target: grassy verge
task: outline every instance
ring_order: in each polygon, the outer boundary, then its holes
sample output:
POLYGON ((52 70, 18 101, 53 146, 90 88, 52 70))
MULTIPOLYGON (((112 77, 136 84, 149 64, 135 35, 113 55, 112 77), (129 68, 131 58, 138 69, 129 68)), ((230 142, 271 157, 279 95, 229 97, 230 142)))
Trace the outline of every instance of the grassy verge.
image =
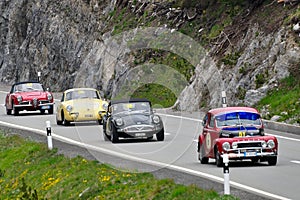
POLYGON ((263 118, 268 119, 275 115, 281 116, 280 117, 279 121, 284 121, 291 124, 296 123, 300 124, 300 80, 293 76, 289 76, 281 81, 278 88, 271 90, 266 97, 265 97, 258 103, 257 108, 263 112, 263 118))
POLYGON ((203 190, 193 185, 189 186, 179 185, 168 179, 159 180, 154 178, 152 174, 148 173, 129 173, 114 169, 105 164, 101 164, 96 161, 90 161, 81 157, 67 158, 62 155, 58 155, 55 150, 49 151, 45 145, 24 139, 18 136, 4 134, 0 129, 0 183, 1 199, 100 199, 237 199, 231 196, 221 196, 212 190, 209 191, 203 190))

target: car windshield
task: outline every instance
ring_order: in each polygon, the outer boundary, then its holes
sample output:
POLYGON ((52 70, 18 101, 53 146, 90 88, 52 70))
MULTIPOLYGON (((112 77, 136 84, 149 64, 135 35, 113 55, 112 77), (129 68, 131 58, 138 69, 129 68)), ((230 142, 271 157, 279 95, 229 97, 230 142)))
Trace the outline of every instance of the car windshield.
POLYGON ((24 92, 39 91, 44 91, 44 89, 40 83, 22 83, 24 84, 19 84, 14 86, 14 92, 24 92))
POLYGON ((112 112, 113 114, 117 114, 131 112, 137 112, 146 113, 150 113, 151 110, 149 102, 132 102, 128 103, 120 103, 112 105, 112 112))
POLYGON ((98 94, 95 90, 74 90, 76 91, 71 91, 66 93, 66 100, 71 100, 87 98, 100 99, 99 95, 98 94))
POLYGON ((258 113, 254 113, 241 111, 239 112, 232 112, 219 115, 218 115, 215 117, 217 124, 218 127, 228 126, 245 125, 261 125, 261 121, 260 116, 258 113))

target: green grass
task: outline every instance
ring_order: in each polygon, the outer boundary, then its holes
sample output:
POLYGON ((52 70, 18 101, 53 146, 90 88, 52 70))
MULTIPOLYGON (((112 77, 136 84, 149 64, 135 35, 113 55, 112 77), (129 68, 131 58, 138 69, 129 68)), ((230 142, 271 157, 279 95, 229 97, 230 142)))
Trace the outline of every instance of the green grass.
POLYGON ((257 108, 261 110, 262 109, 268 107, 269 115, 263 116, 264 118, 269 119, 273 116, 276 115, 282 116, 281 117, 279 121, 284 121, 288 119, 293 119, 289 122, 294 123, 296 123, 294 122, 300 123, 300 81, 299 79, 292 76, 290 76, 284 79, 283 79, 279 85, 278 89, 275 89, 269 92, 267 96, 265 97, 258 103, 257 108))
POLYGON ((159 180, 154 178, 152 174, 148 173, 131 173, 115 169, 105 164, 101 164, 96 161, 90 161, 78 156, 74 158, 67 158, 62 155, 58 155, 56 150, 49 151, 45 144, 38 143, 24 139, 15 135, 4 134, 0 129, 0 183, 1 199, 98 199, 195 199, 237 199, 229 195, 221 196, 212 190, 203 190, 193 185, 187 186, 176 184, 170 179, 165 179, 159 180))

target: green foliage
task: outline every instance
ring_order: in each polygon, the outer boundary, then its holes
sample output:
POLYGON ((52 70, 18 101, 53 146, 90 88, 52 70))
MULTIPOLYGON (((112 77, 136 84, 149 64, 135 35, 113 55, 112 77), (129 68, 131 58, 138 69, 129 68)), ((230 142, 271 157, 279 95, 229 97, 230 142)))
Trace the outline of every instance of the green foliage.
POLYGON ((260 88, 268 79, 269 73, 268 75, 268 71, 267 69, 264 73, 260 73, 255 76, 256 80, 255 78, 256 88, 260 88))
POLYGON ((104 164, 100 164, 95 161, 90 161, 78 156, 74 158, 66 158, 61 155, 56 155, 56 153, 48 150, 45 145, 23 140, 22 138, 15 136, 5 136, 0 130, 0 169, 5 172, 0 178, 1 199, 29 199, 33 200, 42 199, 179 199, 237 199, 231 196, 221 196, 214 191, 210 190, 206 191, 194 186, 186 186, 175 184, 173 180, 164 179, 160 180, 155 179, 152 174, 146 173, 132 173, 115 169, 104 164))
POLYGON ((146 98, 152 102, 154 108, 164 108, 173 106, 177 98, 173 92, 169 89, 163 86, 156 84, 147 84, 139 88, 134 92, 133 97, 140 98, 146 98))
POLYGON ((243 100, 245 98, 246 92, 247 90, 244 88, 239 86, 238 89, 237 98, 241 100, 243 100))
POLYGON ((284 121, 288 119, 291 119, 290 123, 294 123, 295 122, 300 123, 300 80, 295 77, 291 76, 288 77, 282 80, 278 88, 271 90, 266 97, 265 97, 258 103, 257 108, 261 110, 262 109, 268 105, 268 110, 270 114, 267 116, 264 117, 268 119, 271 117, 275 115, 277 115, 281 116, 280 121, 284 121), (282 113, 287 113, 285 114, 282 113))
POLYGON ((235 66, 237 63, 239 56, 240 58, 240 53, 238 52, 233 52, 235 53, 227 54, 223 57, 221 61, 226 65, 235 66))

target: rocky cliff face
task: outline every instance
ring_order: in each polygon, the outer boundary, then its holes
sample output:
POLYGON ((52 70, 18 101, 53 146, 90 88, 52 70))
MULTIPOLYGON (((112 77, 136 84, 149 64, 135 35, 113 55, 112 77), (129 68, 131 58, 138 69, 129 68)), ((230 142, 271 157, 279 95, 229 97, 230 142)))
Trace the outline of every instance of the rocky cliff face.
POLYGON ((300 20, 297 16, 291 19, 287 24, 284 20, 292 13, 299 8, 296 1, 293 5, 287 4, 288 9, 271 1, 267 4, 260 1, 245 4, 223 29, 213 35, 213 30, 217 27, 218 19, 207 17, 217 1, 203 1, 197 4, 193 1, 184 1, 177 5, 168 1, 156 1, 60 0, 1 0, 0 5, 1 14, 0 23, 0 81, 10 84, 16 81, 28 80, 37 78, 37 72, 42 72, 42 83, 54 91, 60 91, 73 87, 93 87, 101 90, 103 94, 112 97, 122 94, 130 96, 133 90, 144 84, 155 83, 168 87, 178 98, 175 105, 178 109, 194 111, 203 106, 212 107, 221 105, 220 96, 222 91, 226 91, 229 102, 233 105, 241 104, 252 105, 261 99, 270 88, 276 87, 280 79, 288 76, 293 68, 299 68, 300 61, 299 36, 290 28, 300 20), (146 49, 158 49, 163 51, 172 52, 185 59, 195 67, 190 80, 186 80, 181 73, 175 71, 169 67, 160 65, 138 64, 133 53, 146 49), (277 16, 267 21, 259 20, 262 18, 266 19, 266 15, 275 9, 277 16))

